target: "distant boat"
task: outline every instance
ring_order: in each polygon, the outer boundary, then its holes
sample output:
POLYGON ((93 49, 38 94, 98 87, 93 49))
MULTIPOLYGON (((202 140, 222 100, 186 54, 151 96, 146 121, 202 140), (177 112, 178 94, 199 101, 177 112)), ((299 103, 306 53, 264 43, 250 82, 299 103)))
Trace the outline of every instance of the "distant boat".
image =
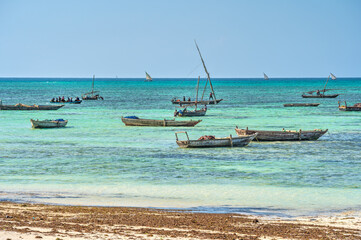
POLYGON ((146 77, 145 83, 146 82, 151 82, 152 80, 151 76, 146 72, 145 71, 146 77))
POLYGON ((269 77, 264 73, 263 72, 264 78, 265 80, 269 80, 269 77))
POLYGON ((94 85, 95 75, 93 75, 92 87, 92 91, 84 94, 82 94, 82 99, 85 100, 104 100, 104 98, 99 95, 99 91, 94 91, 94 85))
POLYGON ((217 138, 213 136, 204 136, 200 138, 197 140, 190 140, 187 132, 177 132, 175 133, 176 137, 176 142, 180 148, 204 148, 225 147, 243 147, 248 145, 257 135, 257 133, 252 135, 236 137, 232 137, 232 134, 228 137, 222 138, 217 138), (183 140, 183 141, 178 139, 178 134, 180 133, 185 133, 187 137, 187 140, 183 140))
POLYGON ((320 103, 290 103, 288 104, 283 104, 285 108, 286 107, 316 107, 320 105, 320 103))
POLYGON ((335 89, 326 89, 326 87, 331 76, 332 79, 336 79, 336 78, 331 72, 330 75, 329 75, 323 90, 316 90, 307 92, 302 94, 302 97, 305 98, 335 98, 340 95, 338 94, 334 94, 326 95, 325 92, 328 91, 333 90, 337 90, 335 89), (316 95, 313 94, 316 93, 316 95))
POLYGON ((32 125, 33 128, 54 128, 65 127, 67 125, 68 121, 68 120, 59 119, 53 120, 45 120, 39 121, 41 120, 36 120, 30 119, 30 121, 32 125))
POLYGON ((330 73, 330 75, 333 81, 334 79, 335 81, 336 77, 334 74, 330 73))
POLYGON ((184 105, 195 104, 205 105, 212 104, 217 104, 224 99, 216 99, 216 96, 213 87, 210 77, 209 72, 208 72, 203 59, 199 48, 196 42, 195 43, 195 44, 202 62, 204 69, 207 75, 207 79, 203 92, 202 96, 200 101, 186 101, 186 99, 184 97, 182 102, 180 99, 174 98, 170 101, 174 104, 184 105), (203 100, 205 92, 208 82, 209 82, 211 90, 209 100, 203 100), (212 101, 211 99, 212 97, 212 101))

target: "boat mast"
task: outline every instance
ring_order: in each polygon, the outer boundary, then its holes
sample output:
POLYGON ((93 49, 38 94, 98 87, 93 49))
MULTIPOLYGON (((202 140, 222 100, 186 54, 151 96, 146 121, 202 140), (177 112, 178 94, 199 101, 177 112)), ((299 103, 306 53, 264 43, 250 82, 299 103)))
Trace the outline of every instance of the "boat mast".
POLYGON ((94 83, 95 75, 93 75, 92 88, 92 97, 94 94, 94 83))
POLYGON ((323 93, 325 93, 325 90, 329 80, 330 76, 331 75, 329 75, 323 90, 323 93))
MULTIPOLYGON (((197 44, 195 40, 195 44, 199 53, 202 63, 204 67, 204 69, 207 75, 207 80, 209 81, 212 93, 213 93, 214 99, 214 103, 217 104, 216 95, 215 95, 213 87, 211 82, 209 73, 208 72, 203 59, 201 53, 197 44)), ((204 95, 204 92, 203 93, 204 95)), ((203 99, 203 96, 202 97, 203 99)))
POLYGON ((198 96, 198 92, 200 79, 200 75, 198 78, 196 92, 196 97, 195 106, 195 110, 197 108, 198 96))

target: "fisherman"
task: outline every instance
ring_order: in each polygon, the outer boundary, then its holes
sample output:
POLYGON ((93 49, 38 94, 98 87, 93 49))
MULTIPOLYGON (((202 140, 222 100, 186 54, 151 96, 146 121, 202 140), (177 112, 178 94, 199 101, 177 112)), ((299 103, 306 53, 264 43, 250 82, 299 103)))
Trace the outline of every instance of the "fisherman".
POLYGON ((318 89, 316 93, 319 97, 320 94, 320 91, 318 89))
POLYGON ((210 101, 212 99, 213 101, 213 96, 212 92, 210 92, 209 99, 210 101))
POLYGON ((207 105, 205 105, 204 110, 207 111, 207 105))
POLYGON ((55 102, 55 98, 53 98, 52 97, 51 102, 55 102))
POLYGON ((178 114, 178 113, 177 109, 175 109, 174 116, 175 118, 178 114))
POLYGON ((183 96, 183 101, 186 101, 185 96, 183 96))
POLYGON ((190 96, 188 99, 189 103, 191 100, 190 96))

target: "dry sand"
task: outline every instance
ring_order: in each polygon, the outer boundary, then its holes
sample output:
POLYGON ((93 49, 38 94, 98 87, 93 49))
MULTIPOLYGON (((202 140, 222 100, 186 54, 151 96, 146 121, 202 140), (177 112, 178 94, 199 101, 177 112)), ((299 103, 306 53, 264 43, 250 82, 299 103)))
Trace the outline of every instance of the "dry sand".
POLYGON ((193 213, 181 211, 147 209, 141 208, 60 206, 33 204, 21 204, 6 202, 0 202, 0 240, 37 239, 45 240, 88 239, 220 239, 343 239, 361 239, 361 214, 353 212, 348 212, 335 215, 313 218, 283 219, 268 219, 260 217, 232 214, 219 214, 193 213))

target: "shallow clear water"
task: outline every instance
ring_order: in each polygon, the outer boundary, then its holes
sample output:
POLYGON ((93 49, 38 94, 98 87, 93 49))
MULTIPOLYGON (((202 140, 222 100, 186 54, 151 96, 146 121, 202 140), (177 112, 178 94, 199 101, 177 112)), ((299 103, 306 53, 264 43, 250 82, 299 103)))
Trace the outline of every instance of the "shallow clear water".
MULTIPOLYGON (((144 118, 173 118, 174 106, 170 101, 173 97, 194 96, 196 80, 184 79, 156 79, 149 84, 141 79, 96 79, 95 86, 100 91, 105 101, 84 101, 79 105, 68 105, 56 111, 0 111, 0 200, 27 201, 66 204, 191 208, 206 211, 237 212, 263 214, 292 215, 311 214, 352 209, 361 210, 361 112, 339 112, 336 101, 346 99, 350 105, 361 101, 361 79, 339 79, 329 82, 329 87, 343 89, 335 91, 343 94, 335 99, 301 99, 302 92, 323 88, 326 79, 274 79, 267 81, 259 79, 216 79, 212 81, 218 98, 226 99, 216 106, 210 105, 206 116, 201 118, 202 122, 193 128, 124 127, 120 116, 133 115, 144 118), (174 132, 186 130, 192 139, 205 135, 227 136, 236 135, 234 129, 236 125, 241 128, 279 130, 283 128, 294 130, 329 129, 328 133, 317 141, 305 142, 283 142, 261 143, 253 142, 246 148, 194 149, 181 149, 176 145, 174 132), (69 120, 68 127, 61 129, 31 129, 30 118, 40 119, 63 118, 69 120), (322 104, 315 108, 284 108, 282 103, 297 103, 317 102, 322 104)), ((4 104, 47 104, 53 96, 79 96, 91 88, 91 79, 0 79, 0 98, 4 104)))

